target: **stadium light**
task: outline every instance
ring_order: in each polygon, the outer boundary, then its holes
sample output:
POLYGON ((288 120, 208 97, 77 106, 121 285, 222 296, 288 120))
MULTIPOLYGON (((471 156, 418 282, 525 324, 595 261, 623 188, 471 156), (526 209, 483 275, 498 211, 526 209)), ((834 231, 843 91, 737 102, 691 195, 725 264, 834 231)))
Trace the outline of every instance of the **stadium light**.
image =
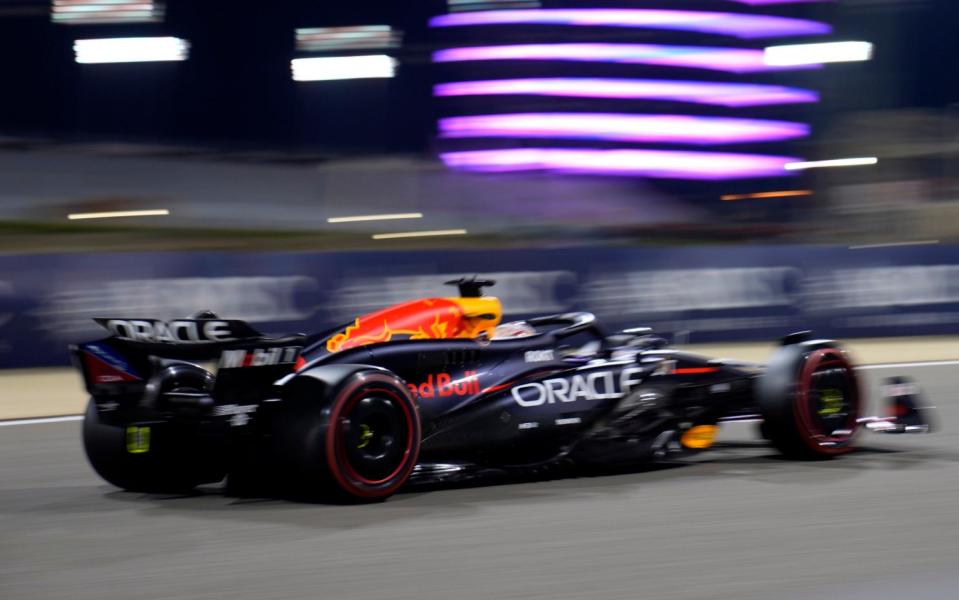
POLYGON ((795 162, 786 164, 784 168, 791 171, 796 170, 803 170, 819 168, 828 168, 845 167, 874 165, 878 163, 878 158, 874 157, 863 157, 859 158, 836 159, 817 161, 795 162))
POLYGON ((848 250, 858 250, 882 248, 897 247, 931 245, 939 245, 941 240, 919 240, 917 241, 891 242, 885 243, 870 244, 849 246, 848 250))
POLYGON ((173 37, 137 37, 129 38, 81 39, 74 42, 74 49, 77 63, 86 64, 109 63, 147 62, 182 61, 188 58, 189 44, 186 40, 173 37))
POLYGON ((866 42, 853 41, 851 42, 841 42, 787 45, 767 47, 764 52, 764 63, 771 66, 794 66, 816 64, 866 61, 871 60, 873 53, 873 44, 866 42))
POLYGON ((397 213, 393 214, 366 215, 356 216, 334 217, 327 219, 327 222, 332 224, 337 223, 363 222, 374 221, 409 219, 418 219, 423 218, 423 213, 397 213))
POLYGON ((51 21, 57 24, 68 25, 79 25, 159 22, 163 20, 165 12, 164 3, 147 0, 53 0, 51 11, 51 21))
POLYGON ((428 237, 442 236, 465 235, 469 232, 465 229, 451 229, 449 230, 438 230, 396 233, 376 234, 372 235, 372 239, 376 240, 409 238, 428 237))
POLYGON ((303 52, 324 52, 365 50, 391 48, 395 48, 400 45, 402 32, 396 31, 386 25, 367 25, 363 26, 312 28, 300 28, 295 30, 296 50, 303 52))
POLYGON ((367 55, 359 56, 300 58, 291 60, 294 81, 320 81, 377 78, 390 78, 394 77, 397 61, 388 55, 367 55))
POLYGON ((108 212, 80 213, 68 214, 68 220, 82 220, 93 219, 116 218, 138 217, 151 216, 165 216, 170 214, 170 211, 166 209, 157 209, 155 210, 112 211, 108 212))
POLYGON ((751 199, 763 199, 778 198, 801 197, 813 195, 813 190, 785 190, 781 191, 776 191, 740 194, 730 194, 721 196, 721 201, 735 201, 751 199))
POLYGON ((542 5, 540 0, 447 0, 447 4, 449 12, 461 12, 476 11, 498 9, 519 9, 540 8, 542 5))

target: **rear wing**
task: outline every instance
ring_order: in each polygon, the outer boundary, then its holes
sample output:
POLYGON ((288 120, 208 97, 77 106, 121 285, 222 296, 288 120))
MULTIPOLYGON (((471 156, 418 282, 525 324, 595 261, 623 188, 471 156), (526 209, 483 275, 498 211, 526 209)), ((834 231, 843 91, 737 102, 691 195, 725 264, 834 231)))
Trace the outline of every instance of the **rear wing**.
POLYGON ((307 338, 301 334, 278 337, 265 336, 243 321, 214 318, 181 319, 170 321, 156 319, 96 318, 96 322, 113 335, 101 340, 77 345, 72 348, 75 362, 82 372, 88 391, 95 395, 110 388, 109 394, 124 390, 135 392, 142 388, 165 359, 198 362, 216 361, 224 379, 235 380, 241 371, 248 372, 252 367, 262 378, 279 377, 291 370, 307 338))
POLYGON ((183 345, 198 346, 229 343, 262 338, 262 334, 243 321, 212 318, 194 319, 180 319, 169 321, 153 319, 103 318, 93 319, 119 341, 145 346, 168 347, 172 345, 183 345))
MULTIPOLYGON (((217 359, 227 351, 248 349, 253 347, 302 346, 305 336, 299 333, 281 337, 266 336, 243 321, 212 318, 182 319, 167 321, 155 319, 96 318, 94 320, 112 334, 107 340, 115 346, 135 353, 151 355, 172 359, 207 361, 217 359)), ((231 356, 236 357, 235 351, 231 356)))

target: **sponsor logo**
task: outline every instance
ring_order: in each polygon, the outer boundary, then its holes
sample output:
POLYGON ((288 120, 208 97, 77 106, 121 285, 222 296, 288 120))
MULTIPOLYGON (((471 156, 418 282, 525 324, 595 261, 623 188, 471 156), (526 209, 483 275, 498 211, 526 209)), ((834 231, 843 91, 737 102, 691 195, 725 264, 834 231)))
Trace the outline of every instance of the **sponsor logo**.
POLYGON ((546 379, 541 382, 530 383, 517 386, 510 390, 514 399, 521 407, 537 407, 545 404, 566 403, 582 401, 614 399, 623 397, 641 381, 642 368, 630 367, 619 372, 606 370, 574 375, 567 378, 546 379))
POLYGON ((524 352, 524 361, 528 363, 547 362, 554 360, 554 351, 551 349, 545 349, 543 350, 532 350, 524 352))
POLYGON ((135 320, 111 319, 106 321, 105 326, 113 335, 122 340, 151 343, 185 344, 235 341, 229 322, 220 320, 197 321, 193 320, 177 320, 168 322, 156 320, 135 320))
POLYGON ((291 364, 295 362, 302 347, 296 346, 288 346, 286 347, 262 348, 234 350, 228 350, 221 353, 219 365, 220 369, 272 366, 283 364, 291 364))
POLYGON ((229 416, 239 414, 246 414, 254 412, 257 410, 257 405, 248 405, 227 404, 215 406, 213 413, 216 416, 229 416))
POLYGON ((411 393, 422 398, 461 396, 480 393, 480 383, 476 371, 465 371, 459 379, 453 380, 449 373, 430 374, 425 381, 419 384, 407 384, 411 393))
POLYGON ((250 419, 249 415, 257 410, 257 405, 244 405, 228 404, 226 405, 219 405, 215 407, 213 412, 214 416, 231 416, 229 423, 231 427, 243 426, 249 423, 250 419))

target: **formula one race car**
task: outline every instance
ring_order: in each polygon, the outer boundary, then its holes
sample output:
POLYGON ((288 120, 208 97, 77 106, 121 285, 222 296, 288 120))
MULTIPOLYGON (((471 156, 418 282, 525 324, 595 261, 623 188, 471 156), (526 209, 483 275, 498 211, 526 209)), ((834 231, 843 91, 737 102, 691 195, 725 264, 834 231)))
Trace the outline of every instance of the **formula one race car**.
POLYGON ((761 434, 788 458, 823 459, 850 452, 860 426, 884 432, 926 432, 930 427, 911 381, 893 381, 891 416, 862 418, 864 398, 848 356, 834 341, 812 339, 807 333, 789 335, 767 365, 710 359, 667 348, 666 342, 643 327, 606 335, 591 313, 567 313, 502 324, 500 301, 481 292, 494 282, 474 279, 455 280, 460 296, 409 301, 359 318, 325 335, 266 337, 241 321, 222 319, 209 312, 185 320, 96 319, 112 336, 72 348, 91 398, 82 428, 86 453, 95 470, 110 483, 127 490, 149 492, 182 491, 226 478, 227 492, 365 501, 385 499, 411 480, 444 480, 479 470, 523 470, 561 462, 608 465, 679 457, 711 447, 720 422, 741 419, 762 419, 761 434))

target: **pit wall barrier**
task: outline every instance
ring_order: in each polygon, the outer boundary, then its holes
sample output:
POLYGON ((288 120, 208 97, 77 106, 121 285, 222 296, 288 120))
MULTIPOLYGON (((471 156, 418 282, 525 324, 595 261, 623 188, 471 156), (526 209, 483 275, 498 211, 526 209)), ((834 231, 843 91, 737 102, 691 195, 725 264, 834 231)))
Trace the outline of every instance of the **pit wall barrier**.
POLYGON ((871 248, 836 246, 751 246, 659 248, 579 248, 544 250, 507 250, 322 253, 225 253, 203 252, 8 255, 0 257, 0 369, 67 365, 69 344, 105 335, 92 317, 177 319, 208 309, 225 318, 243 319, 266 333, 319 332, 345 324, 360 314, 417 297, 456 295, 443 281, 474 273, 499 282, 488 292, 502 298, 507 321, 545 313, 586 310, 596 313, 610 333, 626 327, 648 326, 683 345, 773 340, 795 330, 812 329, 817 335, 840 338, 959 335, 959 245, 925 245, 871 248))

